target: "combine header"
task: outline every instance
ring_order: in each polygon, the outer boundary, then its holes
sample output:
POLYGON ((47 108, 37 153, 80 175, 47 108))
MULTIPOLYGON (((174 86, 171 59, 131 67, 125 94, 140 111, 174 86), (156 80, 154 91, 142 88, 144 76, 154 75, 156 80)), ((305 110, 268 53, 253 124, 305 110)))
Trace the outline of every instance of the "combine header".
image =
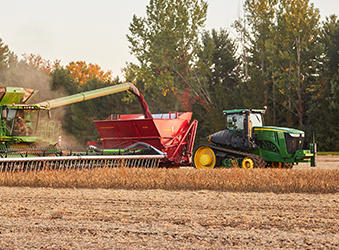
POLYGON ((143 112, 142 119, 150 121, 153 119, 147 105, 138 89, 132 83, 125 83, 104 88, 42 102, 35 104, 26 104, 37 91, 31 89, 10 87, 0 87, 0 105, 1 113, 0 136, 0 172, 9 171, 13 172, 18 171, 32 170, 82 168, 101 167, 106 166, 110 167, 119 166, 133 166, 154 167, 158 166, 161 160, 167 157, 165 153, 153 146, 143 143, 130 143, 123 148, 99 150, 91 146, 87 150, 65 149, 58 147, 58 141, 61 135, 61 127, 56 125, 54 121, 50 120, 50 113, 51 109, 108 95, 124 91, 130 91, 136 96, 141 104, 143 112))

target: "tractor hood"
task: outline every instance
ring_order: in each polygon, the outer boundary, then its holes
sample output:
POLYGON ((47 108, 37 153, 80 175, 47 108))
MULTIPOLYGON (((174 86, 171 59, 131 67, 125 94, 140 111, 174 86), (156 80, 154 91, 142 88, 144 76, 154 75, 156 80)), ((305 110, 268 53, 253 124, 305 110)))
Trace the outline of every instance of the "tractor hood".
POLYGON ((304 136, 305 132, 297 129, 281 127, 268 126, 264 126, 262 127, 253 127, 254 131, 268 131, 279 132, 283 132, 291 134, 296 134, 304 136))

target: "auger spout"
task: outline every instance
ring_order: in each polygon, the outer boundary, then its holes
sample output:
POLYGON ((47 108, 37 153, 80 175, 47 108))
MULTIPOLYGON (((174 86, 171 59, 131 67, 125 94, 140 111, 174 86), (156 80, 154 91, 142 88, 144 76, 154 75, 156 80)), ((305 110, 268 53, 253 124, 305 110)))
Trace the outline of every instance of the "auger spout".
POLYGON ((138 99, 142 107, 143 112, 146 118, 152 118, 151 114, 149 111, 148 107, 141 94, 134 84, 127 82, 129 83, 125 83, 107 87, 90 91, 80 93, 69 96, 53 99, 38 103, 36 105, 50 109, 59 107, 88 100, 108 95, 125 91, 129 91, 135 95, 138 99))
POLYGON ((104 96, 124 91, 128 90, 130 86, 129 85, 128 83, 124 83, 126 84, 121 84, 107 87, 90 91, 72 95, 55 99, 49 100, 42 102, 41 102, 36 105, 43 106, 44 106, 51 109, 67 105, 84 101, 104 96))

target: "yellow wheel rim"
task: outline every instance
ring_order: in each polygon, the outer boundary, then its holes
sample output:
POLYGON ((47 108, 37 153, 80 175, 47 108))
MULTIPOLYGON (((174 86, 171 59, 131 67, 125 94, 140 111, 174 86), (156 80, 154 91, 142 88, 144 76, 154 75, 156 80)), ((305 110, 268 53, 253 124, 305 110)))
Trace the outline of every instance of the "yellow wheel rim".
POLYGON ((201 146, 203 147, 198 148, 194 155, 194 164, 196 168, 201 169, 211 169, 215 167, 216 163, 216 157, 214 151, 210 148, 205 146, 201 146))
POLYGON ((280 162, 271 162, 272 169, 273 168, 282 168, 282 165, 284 165, 280 162))
POLYGON ((245 157, 242 162, 242 168, 246 169, 250 169, 254 167, 254 163, 253 159, 249 157, 245 157))

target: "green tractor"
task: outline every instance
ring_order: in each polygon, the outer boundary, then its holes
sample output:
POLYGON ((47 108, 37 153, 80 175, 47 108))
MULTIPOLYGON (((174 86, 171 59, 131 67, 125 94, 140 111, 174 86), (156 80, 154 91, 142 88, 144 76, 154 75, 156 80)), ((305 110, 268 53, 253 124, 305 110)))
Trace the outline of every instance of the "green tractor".
POLYGON ((275 168, 292 168, 294 164, 301 162, 310 162, 311 166, 315 166, 316 146, 315 142, 310 144, 310 150, 303 150, 305 134, 303 131, 295 129, 269 126, 264 126, 264 122, 263 115, 267 109, 238 109, 236 110, 227 110, 222 112, 226 117, 226 129, 208 136, 207 140, 214 144, 200 145, 195 151, 193 155, 193 163, 194 167, 202 169, 220 167, 230 167, 237 166, 245 169, 270 167, 275 168))

